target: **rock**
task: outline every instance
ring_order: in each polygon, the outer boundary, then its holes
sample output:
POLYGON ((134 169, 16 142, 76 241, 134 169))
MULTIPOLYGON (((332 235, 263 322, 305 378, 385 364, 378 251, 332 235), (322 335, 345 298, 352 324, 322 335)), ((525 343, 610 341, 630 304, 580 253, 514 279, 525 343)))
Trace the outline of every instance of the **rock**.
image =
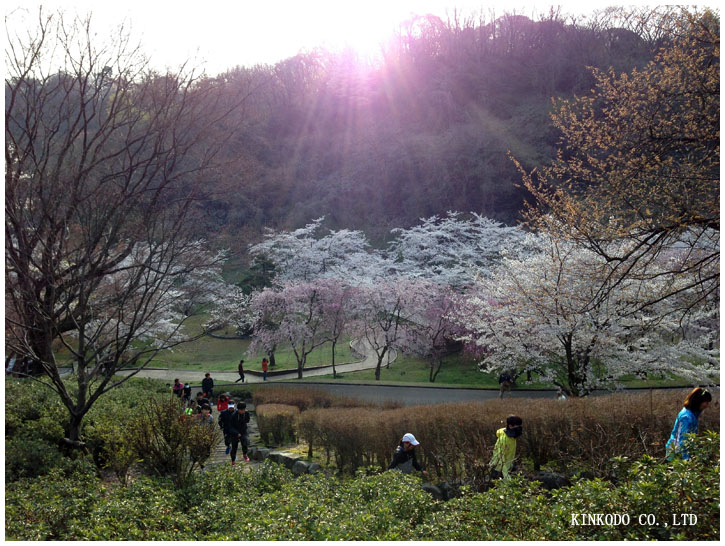
POLYGON ((310 463, 308 467, 308 473, 313 474, 322 471, 322 466, 317 463, 310 463))
POLYGON ((282 454, 278 453, 270 453, 268 457, 270 460, 278 464, 283 465, 284 465, 284 457, 282 454))
POLYGON ((270 452, 271 451, 265 448, 256 448, 256 455, 255 460, 262 461, 263 461, 269 456, 270 452))
POLYGON ((294 475, 299 476, 303 474, 308 473, 309 467, 307 462, 300 460, 296 460, 292 466, 291 470, 294 475))
POLYGON ((534 474, 531 478, 532 481, 537 481, 541 482, 543 487, 548 490, 557 489, 570 485, 570 483, 566 476, 557 473, 545 471, 541 471, 534 474))
POLYGON ((443 496, 443 500, 449 500, 456 497, 460 496, 460 489, 458 486, 449 484, 448 482, 443 482, 437 485, 443 496))
POLYGON ((282 458, 283 460, 282 464, 291 470, 294 465, 299 459, 285 455, 284 454, 282 458))
POLYGON ((249 458, 253 460, 257 460, 257 452, 258 448, 256 447, 250 447, 248 450, 247 454, 249 458))
POLYGON ((431 483, 424 483, 422 486, 423 490, 431 494, 435 500, 443 500, 443 494, 441 490, 435 485, 431 483))
POLYGON ((297 460, 300 460, 296 457, 292 457, 283 453, 273 452, 269 454, 269 459, 277 463, 284 466, 289 469, 292 469, 292 467, 297 460))

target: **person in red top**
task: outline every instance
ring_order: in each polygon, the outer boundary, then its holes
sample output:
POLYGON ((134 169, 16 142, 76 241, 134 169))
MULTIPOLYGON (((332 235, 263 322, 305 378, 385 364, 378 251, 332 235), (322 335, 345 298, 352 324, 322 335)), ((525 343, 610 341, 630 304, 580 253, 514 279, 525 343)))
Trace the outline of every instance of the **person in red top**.
POLYGON ((224 411, 228 408, 229 402, 229 398, 228 393, 224 393, 219 396, 217 402, 217 408, 218 412, 220 412, 224 411))
POLYGON ((266 381, 267 377, 268 364, 268 360, 265 358, 263 358, 262 362, 263 380, 266 381))

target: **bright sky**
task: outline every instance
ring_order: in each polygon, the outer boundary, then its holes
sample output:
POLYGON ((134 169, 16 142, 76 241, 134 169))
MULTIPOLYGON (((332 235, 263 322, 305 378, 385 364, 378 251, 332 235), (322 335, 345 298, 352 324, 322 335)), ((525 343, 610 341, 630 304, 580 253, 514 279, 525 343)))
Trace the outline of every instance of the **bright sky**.
MULTIPOLYGON (((63 1, 42 1, 46 9, 59 7, 84 14, 91 10, 99 26, 109 28, 127 19, 156 67, 177 66, 187 59, 194 59, 212 75, 240 64, 248 66, 260 63, 274 63, 302 51, 320 47, 337 50, 349 45, 364 54, 376 51, 379 43, 389 36, 398 23, 414 14, 432 13, 445 18, 456 7, 465 14, 482 10, 499 14, 516 9, 517 13, 529 16, 548 11, 551 4, 542 2, 521 2, 517 4, 476 0, 240 0, 233 2, 169 2, 128 0, 119 2, 63 1)), ((586 13, 612 3, 604 2, 559 4, 564 13, 586 13)), ((22 2, 23 7, 32 10, 40 2, 22 2)), ((5 14, 16 9, 6 4, 5 14)))

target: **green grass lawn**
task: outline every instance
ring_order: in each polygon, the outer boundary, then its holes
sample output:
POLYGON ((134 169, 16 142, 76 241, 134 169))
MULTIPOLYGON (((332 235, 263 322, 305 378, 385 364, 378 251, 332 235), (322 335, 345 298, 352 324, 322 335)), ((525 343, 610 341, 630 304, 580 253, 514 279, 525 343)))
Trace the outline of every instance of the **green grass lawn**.
MULTIPOLYGON (((434 383, 429 383, 429 369, 427 363, 421 359, 402 354, 386 368, 384 363, 381 369, 380 382, 375 382, 375 369, 339 374, 334 380, 332 374, 306 378, 301 381, 314 382, 322 381, 327 382, 334 381, 378 384, 382 383, 439 385, 465 387, 492 388, 499 389, 498 374, 484 373, 478 370, 477 360, 457 353, 445 359, 442 367, 434 383)), ((639 379, 634 376, 625 376, 619 383, 631 388, 690 386, 688 382, 678 377, 660 377, 652 375, 648 380, 639 379)), ((553 388, 550 384, 535 381, 537 375, 533 374, 534 382, 525 383, 525 376, 518 379, 517 383, 519 388, 549 390, 553 388)))
MULTIPOLYGON (((203 337, 162 352, 151 362, 150 367, 157 367, 184 370, 236 371, 240 359, 245 359, 245 369, 261 371, 261 361, 264 355, 249 355, 248 350, 251 343, 251 339, 220 339, 209 336, 203 337)), ((280 347, 275 353, 276 369, 296 369, 297 365, 296 357, 290 347, 280 347)), ((331 344, 327 343, 308 355, 306 366, 327 365, 331 363, 331 344)), ((350 352, 349 338, 338 342, 335 352, 336 363, 350 362, 355 360, 350 352)), ((191 317, 184 325, 185 331, 190 335, 201 331, 201 326, 207 317, 191 317)), ((230 336, 232 332, 218 331, 217 335, 230 336)))
MULTIPOLYGON (((251 339, 221 339, 203 336, 194 341, 182 344, 173 349, 162 351, 148 366, 185 371, 236 371, 240 359, 245 359, 245 369, 261 371, 261 360, 263 355, 247 355, 251 339)), ((429 367, 423 359, 401 354, 388 368, 382 367, 380 382, 489 388, 498 388, 497 374, 487 374, 479 371, 476 359, 456 353, 446 358, 434 384, 429 382, 429 367)), ((628 376, 619 381, 628 387, 640 387, 689 386, 689 382, 677 377, 650 377, 647 381, 632 376, 628 376)), ((348 372, 333 379, 332 374, 307 378, 302 381, 330 381, 375 383, 375 369, 356 372, 348 372)), ((282 347, 275 353, 276 363, 275 370, 296 369, 297 365, 295 355, 289 347, 282 347)), ((331 361, 331 344, 324 344, 308 356, 307 367, 329 365, 331 361)), ((337 343, 335 363, 351 362, 356 360, 350 353, 349 338, 337 343)), ((201 326, 208 318, 202 315, 189 318, 183 327, 189 336, 201 332, 201 326)), ((535 382, 527 385, 521 377, 518 382, 520 388, 535 389, 551 389, 551 385, 535 382)), ((60 363, 69 358, 67 351, 57 351, 57 357, 60 363)), ((233 332, 219 331, 218 335, 231 336, 233 332)))

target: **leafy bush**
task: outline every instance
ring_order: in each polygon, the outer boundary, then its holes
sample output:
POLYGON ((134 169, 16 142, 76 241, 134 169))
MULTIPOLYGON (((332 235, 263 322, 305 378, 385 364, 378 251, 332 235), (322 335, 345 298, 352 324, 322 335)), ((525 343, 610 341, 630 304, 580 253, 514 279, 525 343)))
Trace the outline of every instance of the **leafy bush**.
POLYGON ((132 446, 144 466, 149 470, 161 476, 170 475, 178 486, 182 486, 190 480, 192 472, 206 461, 211 454, 212 449, 221 442, 221 433, 217 426, 200 425, 195 417, 184 415, 182 403, 177 399, 168 399, 160 402, 152 399, 131 424, 127 432, 127 440, 132 446))
POLYGON ((279 404, 265 404, 256 407, 256 414, 258 427, 261 438, 266 445, 284 445, 287 441, 295 442, 297 435, 297 425, 299 417, 299 409, 295 406, 279 404))
POLYGON ((47 476, 6 485, 6 538, 12 540, 484 540, 670 540, 719 539, 719 434, 706 434, 695 440, 693 460, 661 464, 646 456, 631 464, 622 464, 621 480, 617 485, 599 480, 580 480, 571 487, 547 493, 536 484, 519 478, 497 481, 495 487, 481 494, 464 487, 463 496, 444 503, 433 499, 422 490, 419 478, 397 472, 379 472, 373 469, 360 470, 354 477, 328 477, 323 474, 306 475, 296 478, 288 469, 269 461, 245 473, 225 465, 194 476, 182 489, 166 477, 140 477, 126 487, 106 488, 89 470, 77 469, 75 476, 47 476), (630 514, 630 525, 572 525, 572 515, 581 514, 630 514), (697 515, 697 525, 672 527, 672 514, 689 513, 697 515), (638 514, 651 514, 661 525, 638 524, 638 514))
POLYGON ((536 483, 527 482, 520 478, 497 481, 495 488, 483 493, 472 493, 467 489, 464 496, 448 502, 445 510, 434 513, 416 529, 416 538, 431 540, 719 540, 719 434, 708 433, 695 441, 694 451, 699 454, 690 461, 679 460, 672 463, 661 463, 647 456, 629 467, 621 482, 616 486, 600 480, 581 480, 572 486, 545 494, 536 483), (629 523, 609 525, 583 525, 582 514, 629 515, 629 523), (696 514, 698 524, 673 526, 673 514, 696 514))
POLYGON ((93 506, 103 495, 105 489, 95 477, 92 466, 76 464, 72 467, 72 473, 61 472, 30 479, 23 479, 6 485, 5 509, 6 539, 13 540, 60 540, 68 538, 69 530, 80 521, 82 526, 88 524, 88 514, 93 506))

